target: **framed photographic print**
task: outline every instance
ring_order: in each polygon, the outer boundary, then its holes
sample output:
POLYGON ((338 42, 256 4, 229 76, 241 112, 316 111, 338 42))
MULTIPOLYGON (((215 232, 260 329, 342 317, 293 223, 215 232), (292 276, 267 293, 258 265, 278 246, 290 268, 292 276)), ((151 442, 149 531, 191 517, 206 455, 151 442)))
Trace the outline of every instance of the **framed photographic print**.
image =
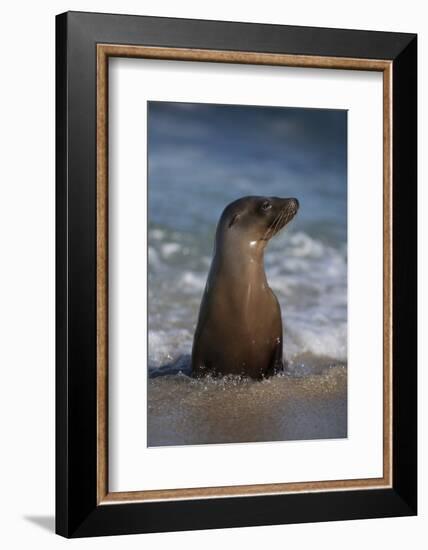
POLYGON ((406 34, 70 12, 57 16, 57 142, 57 238, 56 505, 57 533, 71 537, 414 515, 417 509, 416 430, 416 35, 406 34))

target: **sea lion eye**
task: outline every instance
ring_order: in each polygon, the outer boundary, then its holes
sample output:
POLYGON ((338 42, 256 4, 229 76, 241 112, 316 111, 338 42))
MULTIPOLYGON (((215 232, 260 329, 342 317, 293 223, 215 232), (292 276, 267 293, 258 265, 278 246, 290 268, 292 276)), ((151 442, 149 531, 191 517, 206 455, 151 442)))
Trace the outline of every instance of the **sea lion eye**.
POLYGON ((262 205, 262 210, 269 210, 272 206, 272 204, 268 201, 264 201, 262 205))

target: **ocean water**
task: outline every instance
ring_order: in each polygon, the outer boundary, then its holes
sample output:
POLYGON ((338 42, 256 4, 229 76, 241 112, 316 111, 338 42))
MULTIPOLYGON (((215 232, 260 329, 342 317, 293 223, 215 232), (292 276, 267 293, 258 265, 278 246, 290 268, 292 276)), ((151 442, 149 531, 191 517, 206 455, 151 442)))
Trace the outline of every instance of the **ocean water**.
POLYGON ((346 112, 161 103, 150 103, 148 135, 149 150, 148 233, 149 282, 148 377, 148 445, 170 445, 346 437, 347 349, 346 112), (211 261, 215 228, 222 211, 229 202, 245 195, 297 197, 300 203, 299 214, 283 231, 269 242, 265 254, 265 268, 269 284, 280 302, 284 329, 284 357, 288 365, 284 373, 264 382, 233 378, 196 380, 190 377, 190 354, 200 303, 211 261))

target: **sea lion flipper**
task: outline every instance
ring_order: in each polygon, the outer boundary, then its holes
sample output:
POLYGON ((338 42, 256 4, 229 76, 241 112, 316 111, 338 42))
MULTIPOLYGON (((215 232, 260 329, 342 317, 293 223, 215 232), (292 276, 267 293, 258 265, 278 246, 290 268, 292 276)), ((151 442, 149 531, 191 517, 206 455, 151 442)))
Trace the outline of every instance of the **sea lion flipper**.
POLYGON ((264 376, 269 376, 277 374, 284 371, 284 364, 282 354, 283 353, 282 338, 278 336, 274 350, 272 354, 270 363, 268 368, 264 376))

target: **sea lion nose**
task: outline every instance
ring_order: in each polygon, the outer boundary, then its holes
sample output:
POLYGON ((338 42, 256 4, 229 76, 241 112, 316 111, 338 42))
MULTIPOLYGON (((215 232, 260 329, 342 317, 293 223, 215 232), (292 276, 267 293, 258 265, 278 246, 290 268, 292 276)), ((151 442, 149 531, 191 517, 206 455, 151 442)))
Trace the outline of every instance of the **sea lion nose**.
POLYGON ((297 213, 298 210, 300 205, 298 199, 296 198, 287 198, 281 200, 284 202, 285 206, 289 206, 293 208, 297 213))

